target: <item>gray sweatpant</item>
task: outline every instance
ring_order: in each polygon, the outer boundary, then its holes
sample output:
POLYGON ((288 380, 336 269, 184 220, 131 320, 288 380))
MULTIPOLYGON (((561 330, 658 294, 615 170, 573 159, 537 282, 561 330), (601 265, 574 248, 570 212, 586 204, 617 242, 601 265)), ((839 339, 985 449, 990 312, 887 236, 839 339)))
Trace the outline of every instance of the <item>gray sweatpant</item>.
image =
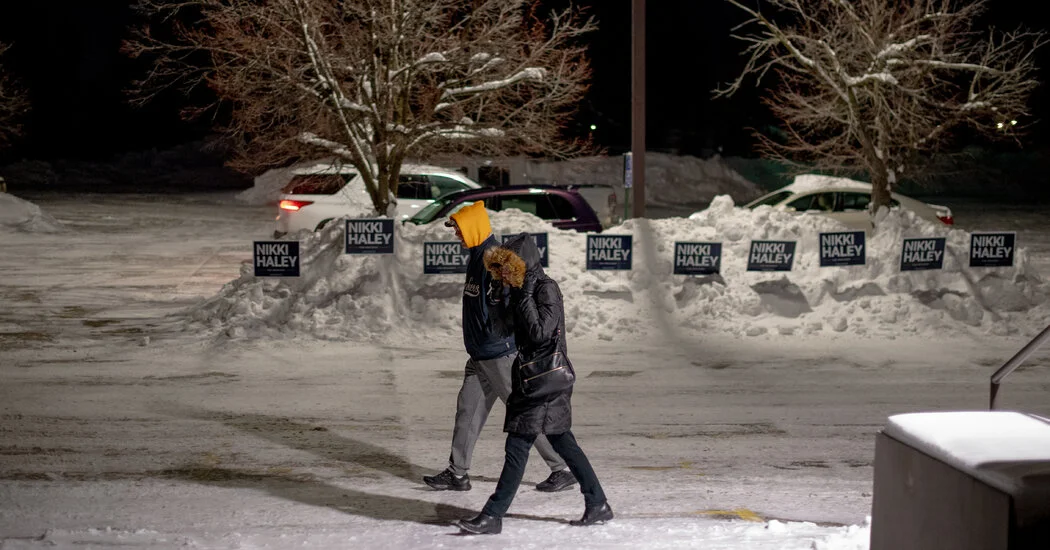
MULTIPOLYGON (((516 354, 512 354, 489 360, 467 359, 463 382, 458 397, 450 460, 450 468, 455 475, 460 476, 466 474, 470 468, 472 455, 478 437, 497 398, 505 404, 511 392, 511 370, 516 354)), ((559 471, 566 468, 566 463, 553 449, 545 437, 541 435, 534 441, 536 449, 552 471, 559 471)))

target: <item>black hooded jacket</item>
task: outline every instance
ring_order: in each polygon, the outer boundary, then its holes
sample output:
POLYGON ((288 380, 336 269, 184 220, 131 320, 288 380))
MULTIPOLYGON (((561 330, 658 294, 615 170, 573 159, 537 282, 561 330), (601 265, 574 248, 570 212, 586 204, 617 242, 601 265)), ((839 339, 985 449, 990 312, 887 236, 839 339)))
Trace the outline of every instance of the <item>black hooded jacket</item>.
POLYGON ((545 274, 541 266, 539 251, 530 235, 520 234, 507 242, 501 247, 512 252, 524 261, 525 273, 520 288, 511 286, 510 299, 504 318, 512 321, 518 352, 512 373, 512 392, 507 403, 507 411, 504 432, 530 434, 561 434, 571 429, 571 400, 572 388, 538 398, 528 398, 523 394, 519 365, 560 350, 568 360, 566 341, 563 298, 558 284, 545 274))

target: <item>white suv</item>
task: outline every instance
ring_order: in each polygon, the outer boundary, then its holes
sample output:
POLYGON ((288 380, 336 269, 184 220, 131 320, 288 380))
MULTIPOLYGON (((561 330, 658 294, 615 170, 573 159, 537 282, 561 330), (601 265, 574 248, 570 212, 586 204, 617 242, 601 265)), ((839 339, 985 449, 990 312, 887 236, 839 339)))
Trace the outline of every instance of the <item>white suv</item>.
MULTIPOLYGON (((347 189, 364 190, 364 181, 353 166, 323 164, 295 170, 292 178, 282 190, 279 198, 275 237, 303 229, 318 230, 330 221, 347 214, 351 205, 347 189)), ((480 185, 458 172, 432 166, 404 164, 401 169, 397 195, 397 218, 402 220, 410 218, 435 199, 445 194, 480 187, 480 185)))

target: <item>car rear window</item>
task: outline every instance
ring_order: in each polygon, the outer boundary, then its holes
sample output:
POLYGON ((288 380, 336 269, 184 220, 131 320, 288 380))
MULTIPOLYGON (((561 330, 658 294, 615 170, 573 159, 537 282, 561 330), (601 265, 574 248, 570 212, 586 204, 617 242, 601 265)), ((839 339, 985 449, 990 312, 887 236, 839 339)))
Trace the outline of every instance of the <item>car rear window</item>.
POLYGON ((551 220, 571 219, 576 217, 573 205, 565 198, 556 194, 531 193, 518 195, 502 195, 501 200, 501 210, 515 209, 538 216, 542 219, 551 220))
MULTIPOLYGON (((866 210, 871 200, 871 196, 870 193, 857 192, 842 192, 843 205, 843 209, 848 211, 855 210, 866 210)), ((890 198, 890 207, 898 207, 899 203, 897 200, 890 198)))
POLYGON ((327 195, 336 193, 345 186, 347 182, 354 178, 355 174, 311 174, 307 175, 296 175, 282 188, 281 192, 287 194, 312 195, 327 195))
POLYGON ((432 185, 436 187, 439 196, 453 192, 469 189, 470 187, 466 184, 450 177, 438 175, 430 175, 428 179, 432 185))

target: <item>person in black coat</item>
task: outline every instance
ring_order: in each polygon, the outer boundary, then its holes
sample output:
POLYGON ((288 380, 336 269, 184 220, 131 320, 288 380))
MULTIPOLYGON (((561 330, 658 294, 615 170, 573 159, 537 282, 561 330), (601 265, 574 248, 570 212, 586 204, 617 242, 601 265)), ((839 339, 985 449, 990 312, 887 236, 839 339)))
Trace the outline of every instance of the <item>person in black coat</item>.
POLYGON ((485 266, 508 290, 500 321, 507 333, 513 330, 518 351, 512 370, 512 392, 508 400, 504 430, 507 434, 505 463, 495 491, 477 517, 455 522, 463 531, 480 534, 499 534, 502 528, 502 518, 509 508, 523 477, 530 449, 539 434, 544 434, 579 482, 585 503, 584 515, 570 524, 581 526, 603 523, 614 517, 593 468, 571 432, 571 395, 575 376, 567 356, 563 299, 558 284, 545 274, 540 264, 540 254, 531 236, 524 233, 485 253, 485 266))

